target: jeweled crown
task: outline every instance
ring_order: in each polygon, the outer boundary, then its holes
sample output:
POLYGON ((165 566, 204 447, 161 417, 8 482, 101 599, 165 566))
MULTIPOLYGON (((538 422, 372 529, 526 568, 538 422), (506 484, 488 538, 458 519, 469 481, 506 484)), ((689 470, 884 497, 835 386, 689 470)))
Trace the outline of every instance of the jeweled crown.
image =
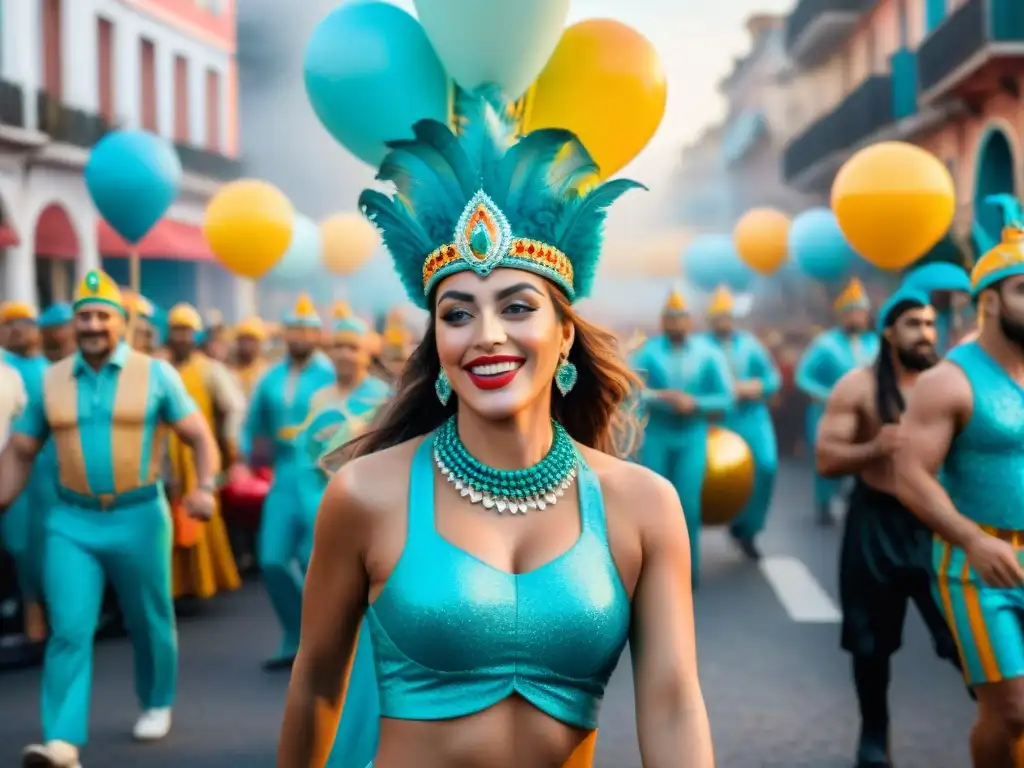
POLYGON ((607 209, 623 192, 643 186, 623 178, 595 186, 599 169, 577 137, 569 131, 554 129, 537 130, 514 141, 508 110, 488 96, 462 97, 459 103, 459 136, 442 123, 426 119, 413 126, 414 140, 393 141, 376 177, 395 186, 395 195, 365 189, 359 200, 361 210, 379 229, 411 301, 428 310, 431 291, 445 277, 468 269, 485 278, 497 267, 527 270, 552 281, 571 301, 588 295, 596 272, 607 209))

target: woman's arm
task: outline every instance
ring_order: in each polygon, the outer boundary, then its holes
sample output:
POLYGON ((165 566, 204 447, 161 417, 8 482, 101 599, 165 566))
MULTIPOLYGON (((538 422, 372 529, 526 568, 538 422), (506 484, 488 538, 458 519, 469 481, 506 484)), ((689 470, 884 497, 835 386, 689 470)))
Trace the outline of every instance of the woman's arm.
POLYGON ((277 768, 323 768, 326 764, 335 738, 356 646, 358 632, 366 606, 368 583, 364 563, 365 546, 368 540, 368 515, 356 498, 353 464, 349 464, 333 477, 325 493, 317 517, 312 555, 306 577, 302 613, 301 641, 289 684, 278 754, 277 768))
POLYGON ((633 600, 633 619, 630 643, 633 663, 636 715, 643 768, 715 768, 709 723, 698 677, 692 599, 690 545, 681 506, 674 488, 665 480, 650 473, 638 492, 635 508, 644 511, 641 517, 642 565, 633 600))

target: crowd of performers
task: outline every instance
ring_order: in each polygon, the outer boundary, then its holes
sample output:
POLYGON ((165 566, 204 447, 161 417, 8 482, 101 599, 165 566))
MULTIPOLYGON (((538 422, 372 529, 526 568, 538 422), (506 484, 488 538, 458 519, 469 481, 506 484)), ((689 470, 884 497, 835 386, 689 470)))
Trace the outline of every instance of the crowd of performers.
MULTIPOLYGON (((174 600, 236 590, 241 580, 220 504, 263 469, 269 482, 253 553, 282 635, 265 668, 292 671, 278 761, 282 767, 587 766, 593 753, 600 699, 627 640, 631 638, 639 738, 647 768, 712 767, 711 737, 697 674, 691 592, 699 586, 701 503, 709 427, 720 423, 745 438, 754 459, 754 491, 729 533, 745 556, 758 560, 778 468, 776 436, 768 404, 782 383, 777 363, 754 334, 739 327, 732 296, 719 288, 702 318, 674 291, 663 308, 659 336, 624 343, 574 314, 571 301, 586 294, 599 255, 604 209, 633 183, 590 184, 589 156, 571 133, 543 131, 510 146, 479 141, 497 123, 480 119, 458 138, 429 120, 386 161, 399 194, 364 193, 360 205, 382 231, 412 301, 430 312, 429 328, 418 342, 392 325, 382 336, 341 305, 325 323, 305 295, 280 322, 281 358, 267 359, 268 323, 250 318, 227 334, 206 329, 193 306, 172 308, 165 339, 157 339, 149 303, 96 270, 85 275, 70 306, 53 306, 39 316, 23 304, 4 305, 0 426, 10 429, 0 463, 3 546, 15 559, 28 636, 46 641, 42 673, 42 740, 25 748, 24 766, 76 767, 86 746, 94 638, 105 588, 113 586, 134 649, 138 740, 160 740, 170 731, 178 658, 174 600), (475 161, 496 169, 500 161, 515 170, 504 175, 463 171, 475 161)), ((1024 521, 1019 510, 1024 456, 1024 226, 1010 220, 1002 243, 973 267, 915 271, 874 315, 861 284, 854 279, 835 301, 837 324, 814 339, 796 368, 796 384, 811 400, 806 419, 816 462, 816 519, 828 525, 839 497, 847 509, 839 561, 843 648, 850 654, 861 720, 857 767, 890 767, 889 660, 900 646, 908 602, 914 603, 930 629, 938 655, 959 668, 979 706, 970 746, 976 768, 1022 768, 1024 747, 1024 521), (949 318, 965 297, 977 307, 978 328, 970 333, 949 318)))

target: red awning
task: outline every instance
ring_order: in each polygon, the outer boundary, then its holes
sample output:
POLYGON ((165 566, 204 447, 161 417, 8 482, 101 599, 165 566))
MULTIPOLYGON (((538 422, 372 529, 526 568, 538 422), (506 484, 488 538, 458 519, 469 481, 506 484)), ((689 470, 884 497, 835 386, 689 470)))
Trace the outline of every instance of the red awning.
POLYGON ((62 206, 56 204, 51 204, 42 211, 36 223, 35 236, 35 253, 42 257, 57 260, 76 260, 80 252, 79 237, 69 216, 62 206))
POLYGON ((0 248, 12 247, 19 244, 20 240, 15 230, 5 223, 0 222, 0 248))
MULTIPOLYGON (((160 220, 138 245, 137 252, 140 258, 161 259, 196 262, 213 260, 213 256, 199 226, 165 218, 160 220)), ((98 239, 100 254, 105 257, 129 257, 131 250, 129 244, 114 231, 106 222, 101 220, 98 226, 98 239)))

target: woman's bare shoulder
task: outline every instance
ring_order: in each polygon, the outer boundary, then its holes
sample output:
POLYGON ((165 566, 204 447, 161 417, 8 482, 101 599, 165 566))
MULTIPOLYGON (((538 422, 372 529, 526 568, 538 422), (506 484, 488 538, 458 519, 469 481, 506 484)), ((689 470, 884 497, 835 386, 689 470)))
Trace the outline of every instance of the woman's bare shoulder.
POLYGON ((322 505, 336 514, 351 516, 377 516, 381 513, 396 507, 403 508, 407 493, 410 469, 414 453, 425 438, 417 438, 386 449, 352 459, 344 464, 331 478, 322 505))
POLYGON ((670 482, 642 465, 621 459, 593 449, 581 447, 581 453, 599 480, 607 512, 627 514, 644 528, 657 527, 667 522, 671 524, 683 520, 678 495, 670 482))

